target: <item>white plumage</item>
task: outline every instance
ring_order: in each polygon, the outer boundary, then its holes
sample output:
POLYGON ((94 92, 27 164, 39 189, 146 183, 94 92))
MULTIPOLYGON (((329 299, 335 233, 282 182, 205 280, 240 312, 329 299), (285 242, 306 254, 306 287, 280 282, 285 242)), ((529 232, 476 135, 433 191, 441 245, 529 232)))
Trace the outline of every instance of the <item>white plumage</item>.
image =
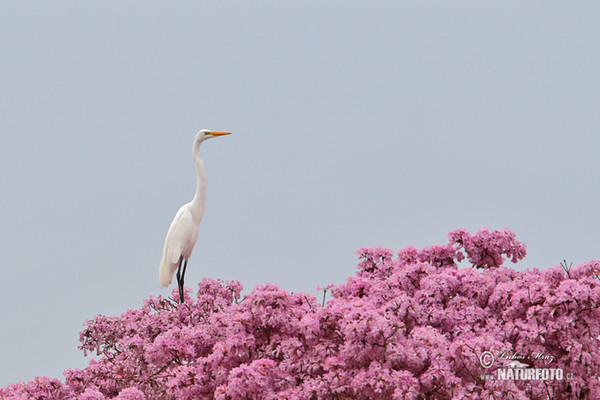
POLYGON ((172 281, 173 276, 177 271, 177 277, 181 302, 183 302, 183 287, 185 270, 198 236, 199 224, 204 213, 206 193, 206 177, 204 165, 199 155, 199 147, 202 142, 210 138, 229 134, 229 132, 217 132, 204 129, 198 132, 194 140, 193 149, 193 160, 196 168, 197 182, 195 195, 192 201, 182 206, 178 211, 170 226, 166 237, 161 261, 159 269, 159 283, 166 288, 172 281))

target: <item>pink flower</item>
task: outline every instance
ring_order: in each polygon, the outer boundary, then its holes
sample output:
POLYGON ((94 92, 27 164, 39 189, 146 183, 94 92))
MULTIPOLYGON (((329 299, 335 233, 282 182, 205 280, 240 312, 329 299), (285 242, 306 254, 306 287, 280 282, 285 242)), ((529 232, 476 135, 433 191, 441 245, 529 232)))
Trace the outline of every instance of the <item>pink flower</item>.
POLYGON ((508 229, 491 231, 484 227, 473 235, 462 229, 449 233, 449 244, 429 246, 423 249, 407 248, 396 253, 383 248, 360 248, 357 273, 341 285, 327 285, 331 297, 324 307, 312 294, 290 293, 273 284, 259 285, 242 299, 240 282, 203 279, 195 296, 186 288, 187 301, 182 305, 170 298, 148 298, 138 310, 129 310, 118 317, 98 316, 88 321, 80 336, 82 351, 99 356, 84 369, 66 369, 64 382, 44 377, 0 389, 0 400, 34 399, 133 400, 185 399, 420 399, 424 398, 455 399, 511 398, 516 399, 577 398, 600 398, 600 281, 600 262, 592 261, 566 270, 559 266, 543 270, 516 271, 502 266, 506 259, 516 262, 525 256, 525 248, 508 229), (543 381, 482 379, 483 374, 492 374, 507 362, 511 354, 529 358, 522 361, 533 368, 562 368, 570 379, 543 381), (457 263, 466 257, 474 268, 457 268, 457 263))

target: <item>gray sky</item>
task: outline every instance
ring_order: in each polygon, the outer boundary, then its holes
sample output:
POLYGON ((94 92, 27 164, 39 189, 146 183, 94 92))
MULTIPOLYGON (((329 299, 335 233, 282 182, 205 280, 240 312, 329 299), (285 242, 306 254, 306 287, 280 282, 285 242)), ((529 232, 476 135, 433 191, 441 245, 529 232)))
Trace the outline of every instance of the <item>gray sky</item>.
POLYGON ((241 280, 247 291, 263 282, 275 282, 288 290, 316 293, 316 286, 342 282, 354 273, 358 247, 380 245, 394 249, 447 243, 446 234, 455 228, 511 228, 528 247, 529 256, 515 268, 548 268, 564 259, 578 263, 600 257, 599 156, 600 31, 598 2, 347 2, 93 2, 3 2, 0 7, 1 167, 0 227, 4 284, 0 294, 0 386, 38 376, 62 377, 63 369, 88 365, 78 347, 78 334, 85 320, 97 314, 118 315, 152 295, 171 293, 158 287, 157 274, 164 237, 177 208, 192 198, 196 179, 190 151, 197 129, 231 130, 233 135, 203 143, 201 150, 208 174, 207 206, 198 242, 190 261, 186 283, 195 289, 203 277, 241 280))

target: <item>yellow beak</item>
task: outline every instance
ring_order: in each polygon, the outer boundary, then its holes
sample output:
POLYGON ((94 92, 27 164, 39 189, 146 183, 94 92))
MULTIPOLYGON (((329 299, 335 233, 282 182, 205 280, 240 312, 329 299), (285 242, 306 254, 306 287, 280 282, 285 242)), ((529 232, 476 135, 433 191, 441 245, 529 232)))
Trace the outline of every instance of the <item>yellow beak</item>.
POLYGON ((207 133, 211 134, 209 135, 216 136, 220 136, 232 134, 229 132, 217 132, 211 131, 207 133))

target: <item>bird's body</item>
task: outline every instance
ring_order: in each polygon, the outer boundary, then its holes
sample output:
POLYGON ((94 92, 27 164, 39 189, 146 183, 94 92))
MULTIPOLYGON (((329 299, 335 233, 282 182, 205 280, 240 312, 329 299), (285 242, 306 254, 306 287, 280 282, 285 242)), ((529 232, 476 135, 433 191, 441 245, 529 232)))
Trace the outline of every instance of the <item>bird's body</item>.
POLYGON ((188 261, 198 237, 199 225, 204 212, 206 195, 206 177, 204 165, 199 155, 200 144, 205 140, 212 137, 229 134, 225 132, 216 132, 203 129, 197 133, 193 147, 193 160, 196 168, 197 182, 195 195, 192 201, 182 206, 178 211, 170 226, 165 240, 163 252, 159 270, 159 283, 166 288, 171 282, 176 270, 180 293, 180 302, 183 302, 183 280, 188 261), (181 272, 182 262, 184 267, 181 272))
POLYGON ((194 213, 191 208, 192 203, 188 203, 179 209, 168 231, 163 251, 159 273, 160 284, 165 288, 172 282, 172 278, 180 263, 180 259, 187 260, 190 258, 198 236, 199 228, 199 224, 202 216, 194 218, 194 213))

